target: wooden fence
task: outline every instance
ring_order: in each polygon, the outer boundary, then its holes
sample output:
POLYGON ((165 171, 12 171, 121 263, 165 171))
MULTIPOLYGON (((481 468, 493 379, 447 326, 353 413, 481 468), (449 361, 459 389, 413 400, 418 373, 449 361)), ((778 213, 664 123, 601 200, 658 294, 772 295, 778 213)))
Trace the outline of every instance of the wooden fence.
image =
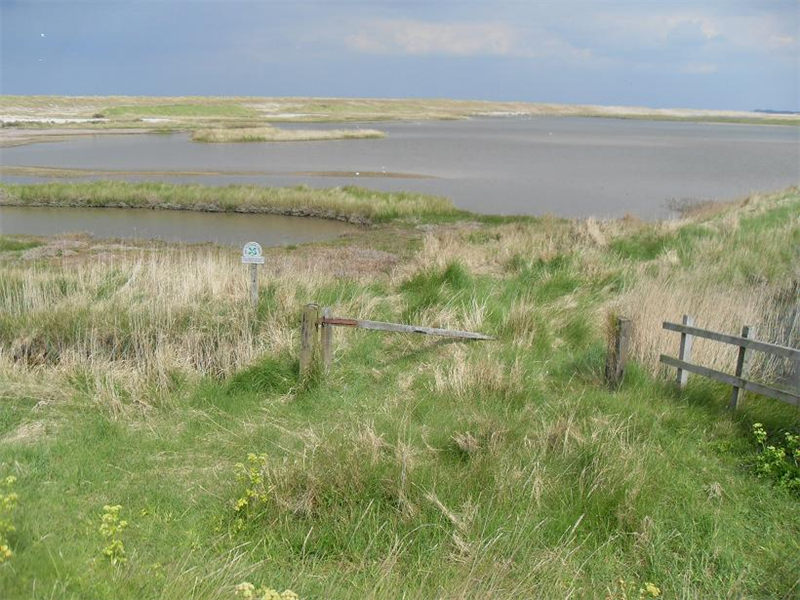
MULTIPOLYGON (((758 351, 795 361, 800 372, 800 350, 792 348, 755 340, 753 328, 744 326, 741 336, 734 336, 695 327, 693 317, 684 315, 682 324, 663 322, 663 329, 681 333, 678 359, 661 354, 660 362, 677 369, 676 381, 679 388, 684 388, 688 380, 688 373, 694 373, 733 386, 729 408, 735 409, 739 406, 742 389, 785 402, 800 407, 800 388, 792 391, 779 389, 749 380, 749 361, 752 351, 758 351), (691 363, 692 344, 696 336, 739 347, 734 375, 691 363)), ((377 321, 334 317, 329 306, 320 311, 318 304, 308 304, 303 309, 301 332, 300 370, 302 376, 307 376, 312 370, 315 359, 319 355, 322 361, 323 374, 329 372, 333 357, 333 327, 348 327, 389 332, 410 333, 445 337, 464 340, 493 340, 494 338, 480 333, 377 321), (321 350, 317 352, 318 337, 320 342, 321 350)), ((605 377, 611 387, 617 387, 624 378, 632 326, 630 321, 623 317, 617 317, 614 323, 614 330, 606 362, 605 377)))
POLYGON ((681 333, 679 354, 677 358, 661 354, 660 362, 677 369, 677 383, 680 388, 685 387, 690 372, 733 386, 729 407, 734 410, 739 406, 741 392, 745 390, 788 403, 800 407, 800 389, 784 390, 754 382, 748 379, 750 356, 754 350, 794 361, 800 370, 800 350, 760 341, 753 339, 755 334, 754 329, 747 326, 743 327, 741 336, 729 335, 696 327, 692 316, 684 315, 681 324, 664 322, 663 329, 681 333), (692 342, 695 336, 739 347, 735 369, 733 375, 691 363, 692 342))
POLYGON ((320 334, 322 367, 324 373, 329 372, 333 357, 333 327, 348 327, 387 332, 408 333, 428 335, 466 340, 494 340, 491 336, 478 333, 421 326, 337 317, 333 316, 329 307, 324 307, 320 313, 318 304, 307 304, 303 310, 301 330, 300 372, 303 377, 311 372, 316 355, 317 330, 320 334))

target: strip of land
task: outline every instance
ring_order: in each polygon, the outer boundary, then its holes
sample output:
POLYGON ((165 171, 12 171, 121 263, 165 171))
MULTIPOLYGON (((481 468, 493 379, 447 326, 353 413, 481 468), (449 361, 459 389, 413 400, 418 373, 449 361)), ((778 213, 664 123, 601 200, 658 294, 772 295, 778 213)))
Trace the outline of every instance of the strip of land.
MULTIPOLYGON (((567 116, 621 118, 800 126, 800 115, 718 110, 678 109, 539 103, 428 99, 279 98, 257 97, 132 97, 9 96, 0 96, 0 146, 42 141, 42 136, 57 131, 59 136, 80 135, 88 131, 96 134, 117 133, 121 130, 148 132, 194 131, 203 130, 218 132, 198 135, 224 141, 238 141, 236 134, 221 133, 229 129, 266 129, 282 122, 375 122, 391 120, 408 120, 463 119, 475 117, 540 116, 567 116)), ((291 140, 293 135, 281 130, 276 132, 253 135, 261 141, 291 140)))
POLYGON ((380 192, 354 186, 320 189, 303 186, 276 188, 241 185, 214 187, 148 182, 137 183, 118 181, 102 180, 83 183, 0 184, 0 205, 19 206, 57 206, 161 209, 274 214, 328 218, 357 223, 384 222, 399 219, 448 219, 465 213, 455 207, 448 198, 409 192, 380 192))

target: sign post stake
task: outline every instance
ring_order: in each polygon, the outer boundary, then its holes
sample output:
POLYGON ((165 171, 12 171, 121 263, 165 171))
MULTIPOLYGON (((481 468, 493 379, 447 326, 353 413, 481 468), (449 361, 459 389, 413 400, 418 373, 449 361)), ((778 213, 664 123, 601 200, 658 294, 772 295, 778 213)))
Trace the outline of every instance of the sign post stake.
POLYGON ((250 300, 254 307, 257 306, 259 297, 258 288, 258 274, 257 270, 258 266, 265 264, 262 247, 256 242, 249 242, 243 247, 242 256, 242 263, 250 265, 250 300))
POLYGON ((259 294, 258 293, 258 271, 257 273, 258 265, 255 263, 250 263, 250 296, 253 306, 257 306, 259 294))

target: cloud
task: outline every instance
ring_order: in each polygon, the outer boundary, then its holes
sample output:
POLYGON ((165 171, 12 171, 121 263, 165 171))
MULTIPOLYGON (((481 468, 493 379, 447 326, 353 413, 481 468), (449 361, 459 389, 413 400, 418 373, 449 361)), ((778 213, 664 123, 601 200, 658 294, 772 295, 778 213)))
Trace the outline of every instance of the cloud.
POLYGON ((690 63, 683 66, 680 70, 683 73, 700 75, 707 74, 711 74, 717 72, 717 65, 709 63, 690 63))
POLYGON ((674 21, 665 20, 665 40, 668 44, 691 45, 702 45, 718 37, 720 34, 719 30, 714 24, 707 20, 693 19, 678 19, 674 21))
POLYGON ((438 23, 407 19, 394 19, 392 20, 375 20, 364 22, 357 32, 345 37, 345 45, 352 50, 375 54, 469 56, 509 56, 526 54, 520 43, 520 34, 516 29, 505 23, 499 22, 467 23, 438 23))
POLYGON ((770 47, 775 48, 792 48, 797 45, 797 39, 790 35, 771 34, 768 42, 770 47))

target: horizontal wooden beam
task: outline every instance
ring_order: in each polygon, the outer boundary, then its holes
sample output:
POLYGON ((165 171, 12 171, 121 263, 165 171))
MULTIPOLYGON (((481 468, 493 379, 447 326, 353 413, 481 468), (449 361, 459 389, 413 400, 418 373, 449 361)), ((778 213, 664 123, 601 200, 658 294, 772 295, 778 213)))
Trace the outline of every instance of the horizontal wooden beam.
POLYGON ((483 334, 456 330, 452 330, 384 322, 334 317, 323 317, 320 321, 321 324, 333 326, 355 327, 363 329, 385 331, 389 332, 412 333, 445 337, 474 340, 492 340, 495 338, 483 334))
POLYGON ((660 362, 670 366, 701 375, 714 380, 737 387, 758 394, 782 401, 795 406, 800 406, 800 394, 776 389, 741 378, 687 362, 682 360, 665 355, 661 355, 660 362))
POLYGON ((692 326, 668 322, 663 322, 663 328, 667 330, 674 331, 733 345, 747 348, 767 353, 800 362, 800 350, 788 347, 733 335, 729 335, 708 330, 692 326))

